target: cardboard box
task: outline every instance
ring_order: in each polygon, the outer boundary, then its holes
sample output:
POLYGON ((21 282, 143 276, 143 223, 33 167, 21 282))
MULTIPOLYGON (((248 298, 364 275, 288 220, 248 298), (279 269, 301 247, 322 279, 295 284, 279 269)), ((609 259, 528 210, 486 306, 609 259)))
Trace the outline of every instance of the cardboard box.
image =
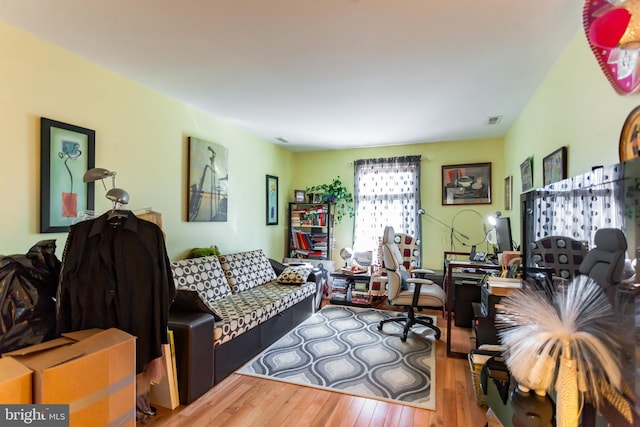
POLYGON ((8 357, 0 358, 0 404, 32 404, 32 370, 23 365, 12 358, 8 357))
POLYGON ((69 404, 70 426, 136 425, 136 368, 135 337, 115 328, 106 330, 94 329, 64 334, 64 337, 4 354, 32 370, 33 404, 69 404))

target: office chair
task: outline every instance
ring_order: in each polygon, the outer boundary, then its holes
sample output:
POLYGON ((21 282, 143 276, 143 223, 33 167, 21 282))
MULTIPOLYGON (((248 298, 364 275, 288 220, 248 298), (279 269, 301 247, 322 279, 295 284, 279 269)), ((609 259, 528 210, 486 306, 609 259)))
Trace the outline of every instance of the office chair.
POLYGON ((579 269, 580 273, 587 275, 592 279, 599 283, 603 290, 607 289, 610 285, 616 285, 622 281, 625 263, 625 254, 627 247, 626 239, 624 234, 620 229, 612 228, 601 228, 596 231, 594 238, 595 247, 588 251, 579 269))
MULTIPOLYGON (((410 278, 408 273, 402 264, 403 260, 399 250, 394 241, 395 234, 393 228, 388 226, 384 230, 382 250, 384 267, 387 271, 388 285, 388 299, 390 304, 402 306, 406 309, 406 315, 382 320, 378 326, 378 330, 382 331, 384 323, 393 322, 404 323, 404 330, 401 339, 405 343, 409 331, 413 325, 418 324, 434 329, 436 339, 440 339, 441 331, 433 322, 432 317, 416 316, 413 308, 434 307, 444 307, 446 296, 444 290, 430 280, 414 278, 410 278), (408 290, 403 290, 403 281, 407 284, 408 290)), ((418 274, 429 270, 412 270, 418 274)))
MULTIPOLYGON (((410 271, 416 267, 420 244, 419 240, 409 234, 395 232, 393 240, 397 245, 402 258, 402 264, 407 271, 410 271)), ((370 294, 376 296, 383 296, 387 294, 387 281, 386 272, 383 268, 372 274, 370 284, 370 294)), ((382 266, 384 264, 382 258, 382 238, 379 238, 378 251, 378 265, 382 266)), ((424 273, 434 273, 429 270, 424 270, 424 273)))
POLYGON ((542 267, 553 268, 553 276, 566 280, 570 280, 580 273, 579 268, 582 263, 587 252, 587 248, 583 242, 564 236, 548 236, 534 242, 532 250, 534 263, 542 267))

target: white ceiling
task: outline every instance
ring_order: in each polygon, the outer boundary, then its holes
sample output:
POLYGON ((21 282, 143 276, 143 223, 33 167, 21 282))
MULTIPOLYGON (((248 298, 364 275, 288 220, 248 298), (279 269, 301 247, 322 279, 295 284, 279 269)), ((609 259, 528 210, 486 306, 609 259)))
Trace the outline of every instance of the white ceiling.
POLYGON ((25 30, 103 66, 276 143, 277 136, 287 140, 289 149, 302 150, 356 147, 497 137, 503 136, 581 26, 582 1, 570 0, 469 0, 449 1, 415 0, 0 0, 0 20, 25 30), (503 116, 499 125, 487 126, 489 116, 503 116))

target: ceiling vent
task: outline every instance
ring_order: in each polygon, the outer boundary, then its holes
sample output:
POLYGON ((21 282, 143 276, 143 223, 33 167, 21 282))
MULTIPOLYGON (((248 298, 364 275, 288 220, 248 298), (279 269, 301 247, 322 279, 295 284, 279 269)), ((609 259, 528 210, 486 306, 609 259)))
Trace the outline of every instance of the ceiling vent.
POLYGON ((489 125, 496 125, 500 123, 502 118, 502 116, 492 116, 488 118, 487 123, 489 125))
POLYGON ((275 137, 275 140, 284 144, 288 144, 289 142, 289 141, 281 137, 275 137))

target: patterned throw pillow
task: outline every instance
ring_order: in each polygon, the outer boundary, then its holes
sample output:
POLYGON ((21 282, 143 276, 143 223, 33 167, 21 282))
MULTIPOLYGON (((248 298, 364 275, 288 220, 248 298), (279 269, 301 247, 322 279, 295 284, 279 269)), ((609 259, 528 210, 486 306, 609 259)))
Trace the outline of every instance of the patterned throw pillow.
POLYGON ((310 266, 289 266, 277 277, 276 281, 281 284, 301 284, 306 283, 309 275, 314 268, 310 266))

